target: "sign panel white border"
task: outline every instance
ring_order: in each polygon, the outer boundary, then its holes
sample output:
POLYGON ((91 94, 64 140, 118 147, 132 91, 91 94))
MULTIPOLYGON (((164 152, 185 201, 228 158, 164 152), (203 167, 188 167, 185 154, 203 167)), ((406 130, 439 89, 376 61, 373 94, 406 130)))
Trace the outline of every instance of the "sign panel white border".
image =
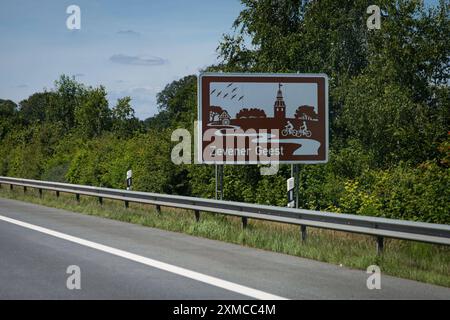
POLYGON ((250 78, 259 77, 276 77, 280 78, 287 77, 285 78, 293 77, 300 78, 298 77, 307 78, 324 78, 325 82, 325 100, 325 159, 319 160, 303 160, 287 161, 283 160, 279 161, 272 161, 281 164, 323 164, 328 162, 329 156, 329 106, 328 75, 321 73, 310 73, 306 74, 302 73, 235 73, 213 72, 203 72, 198 75, 197 84, 197 120, 198 118, 197 127, 197 160, 199 164, 261 164, 261 162, 247 161, 235 161, 231 162, 223 161, 207 161, 203 160, 203 147, 202 98, 202 79, 205 77, 219 77, 223 78, 230 77, 246 77, 250 78))

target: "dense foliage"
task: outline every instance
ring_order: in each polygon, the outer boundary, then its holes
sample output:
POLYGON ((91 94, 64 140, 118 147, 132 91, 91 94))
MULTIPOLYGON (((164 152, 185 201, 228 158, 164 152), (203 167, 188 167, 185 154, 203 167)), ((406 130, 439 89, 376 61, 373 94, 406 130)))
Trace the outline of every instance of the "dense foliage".
MULTIPOLYGON (((379 1, 384 13, 381 30, 366 30, 368 0, 335 1, 269 0, 242 0, 243 9, 235 21, 233 34, 224 35, 218 47, 220 62, 207 70, 226 71, 327 73, 330 81, 330 162, 325 165, 302 165, 300 171, 299 203, 304 208, 444 223, 450 223, 450 110, 449 71, 450 43, 449 2, 442 0, 437 8, 425 8, 421 1, 391 0, 379 1)), ((0 175, 15 176, 124 188, 126 170, 133 169, 135 190, 214 197, 214 167, 205 165, 175 165, 170 160, 171 149, 177 142, 171 142, 171 132, 177 128, 187 128, 192 134, 197 112, 196 76, 189 75, 166 86, 157 96, 159 111, 157 115, 144 121, 136 118, 129 97, 120 98, 115 106, 109 108, 104 87, 88 87, 67 76, 60 76, 52 90, 35 93, 17 105, 9 100, 0 100, 0 175)), ((290 176, 290 167, 282 165, 277 175, 262 177, 257 166, 225 166, 224 199, 286 206, 285 179, 290 176)))

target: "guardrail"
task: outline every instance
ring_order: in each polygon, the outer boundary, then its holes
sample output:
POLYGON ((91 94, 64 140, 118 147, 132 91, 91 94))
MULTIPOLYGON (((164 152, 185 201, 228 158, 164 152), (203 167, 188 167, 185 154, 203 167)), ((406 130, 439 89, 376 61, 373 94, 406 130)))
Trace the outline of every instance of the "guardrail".
POLYGON ((436 224, 374 217, 345 214, 262 205, 191 197, 161 194, 105 188, 54 182, 5 177, 0 177, 0 187, 8 184, 12 190, 14 185, 22 187, 25 193, 28 188, 34 188, 39 190, 39 194, 42 198, 42 190, 55 191, 57 198, 61 192, 75 194, 77 201, 81 200, 80 195, 97 197, 101 205, 104 198, 109 199, 124 201, 127 208, 130 202, 156 205, 157 212, 161 213, 161 206, 193 210, 197 221, 200 219, 200 212, 207 212, 242 217, 242 228, 246 228, 249 219, 256 219, 296 225, 300 226, 302 240, 306 242, 307 227, 313 227, 375 236, 378 254, 383 251, 384 237, 446 245, 450 245, 450 225, 436 224))

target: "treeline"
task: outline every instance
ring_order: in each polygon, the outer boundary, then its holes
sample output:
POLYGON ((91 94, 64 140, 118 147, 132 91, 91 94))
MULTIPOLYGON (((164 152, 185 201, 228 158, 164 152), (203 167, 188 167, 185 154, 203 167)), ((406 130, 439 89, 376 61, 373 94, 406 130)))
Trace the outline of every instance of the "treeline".
MULTIPOLYGON (((442 1, 437 8, 424 8, 420 1, 384 0, 381 5, 385 13, 380 30, 367 30, 366 23, 368 1, 359 1, 243 0, 244 8, 236 20, 234 33, 223 37, 218 48, 221 61, 206 70, 230 72, 278 72, 327 73, 330 80, 329 96, 330 118, 330 162, 325 165, 300 165, 300 206, 304 208, 450 224, 450 96, 449 87, 450 27, 447 1, 442 1)), ((109 107, 104 87, 87 87, 66 76, 59 78, 52 90, 36 93, 18 104, 8 100, 0 100, 0 174, 5 175, 121 188, 125 188, 125 171, 133 169, 135 190, 210 197, 214 197, 214 167, 206 165, 174 165, 170 159, 171 149, 176 143, 170 141, 172 130, 186 127, 192 134, 197 112, 196 76, 191 75, 169 84, 157 96, 159 114, 142 122, 135 117, 129 97, 118 100, 115 106, 109 107)), ((230 200, 286 206, 286 180, 290 175, 290 167, 284 164, 277 175, 261 177, 258 166, 224 166, 224 198, 230 200)))

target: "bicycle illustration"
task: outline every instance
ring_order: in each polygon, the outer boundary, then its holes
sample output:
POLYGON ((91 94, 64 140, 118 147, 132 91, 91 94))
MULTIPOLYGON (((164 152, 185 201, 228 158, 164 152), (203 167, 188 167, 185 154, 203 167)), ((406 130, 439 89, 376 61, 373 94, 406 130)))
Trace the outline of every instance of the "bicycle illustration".
POLYGON ((303 136, 307 137, 311 137, 312 133, 307 127, 305 120, 298 130, 294 128, 294 127, 290 121, 288 121, 286 126, 285 127, 282 131, 282 136, 287 136, 291 135, 297 137, 303 137, 303 136))

